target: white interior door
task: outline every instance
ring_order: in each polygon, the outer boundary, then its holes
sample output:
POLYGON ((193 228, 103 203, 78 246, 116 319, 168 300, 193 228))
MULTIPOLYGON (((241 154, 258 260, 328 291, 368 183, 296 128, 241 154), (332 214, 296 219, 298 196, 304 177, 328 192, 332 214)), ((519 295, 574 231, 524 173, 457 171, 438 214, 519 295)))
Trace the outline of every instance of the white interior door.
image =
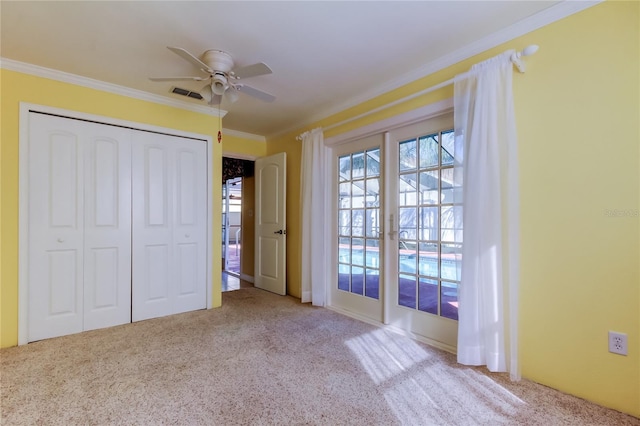
POLYGON ((255 253, 255 287, 282 295, 286 295, 286 153, 280 153, 256 160, 255 165, 256 190, 255 195, 255 224, 256 228, 255 253))
POLYGON ((206 307, 206 238, 207 234, 206 215, 207 183, 206 172, 206 145, 200 142, 153 133, 140 133, 133 147, 132 164, 133 188, 133 262, 132 320, 137 321, 206 307))
POLYGON ((130 232, 130 150, 129 132, 124 129, 47 115, 31 113, 29 120, 29 211, 28 264, 29 300, 28 341, 32 341, 130 322, 130 277, 131 273, 130 232))
POLYGON ((37 114, 30 114, 29 171, 29 216, 28 261, 29 299, 28 342, 83 331, 83 230, 84 226, 83 203, 84 152, 82 141, 82 130, 77 122, 61 123, 60 118, 37 114))
POLYGON ((85 139, 84 219, 84 330, 96 329, 131 322, 131 130, 113 126, 98 125, 94 123, 83 123, 86 133, 85 139))
POLYGON ((208 233, 207 218, 207 193, 208 189, 207 170, 207 148, 205 142, 181 138, 172 137, 175 151, 172 158, 175 180, 173 202, 173 237, 172 242, 175 260, 173 266, 175 270, 174 294, 175 300, 172 314, 206 308, 207 237, 208 233))

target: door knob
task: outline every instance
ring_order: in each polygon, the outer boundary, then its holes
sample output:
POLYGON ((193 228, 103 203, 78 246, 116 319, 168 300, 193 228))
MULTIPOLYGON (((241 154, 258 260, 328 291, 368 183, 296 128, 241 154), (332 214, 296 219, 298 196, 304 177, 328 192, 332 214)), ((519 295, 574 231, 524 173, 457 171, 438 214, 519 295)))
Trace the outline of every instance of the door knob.
POLYGON ((56 240, 60 243, 64 242, 64 238, 61 237, 56 240))
POLYGON ((286 231, 280 230, 276 231, 275 230, 274 234, 279 234, 281 235, 286 234, 286 231))
POLYGON ((185 238, 189 238, 190 236, 190 234, 185 234, 185 238))

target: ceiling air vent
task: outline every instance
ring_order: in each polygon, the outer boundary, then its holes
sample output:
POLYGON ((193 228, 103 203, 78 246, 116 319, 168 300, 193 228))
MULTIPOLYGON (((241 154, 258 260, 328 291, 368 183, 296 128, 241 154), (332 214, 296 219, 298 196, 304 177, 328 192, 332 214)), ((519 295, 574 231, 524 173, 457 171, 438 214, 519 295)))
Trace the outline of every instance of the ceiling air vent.
POLYGON ((172 87, 170 91, 173 93, 184 96, 199 100, 201 100, 204 98, 198 92, 194 92, 184 89, 176 87, 172 87))

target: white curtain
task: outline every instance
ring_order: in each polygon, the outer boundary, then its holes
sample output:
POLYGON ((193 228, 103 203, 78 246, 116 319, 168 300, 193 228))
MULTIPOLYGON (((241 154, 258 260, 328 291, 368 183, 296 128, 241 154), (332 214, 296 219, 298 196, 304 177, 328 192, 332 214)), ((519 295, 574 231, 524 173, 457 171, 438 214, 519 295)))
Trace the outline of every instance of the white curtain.
POLYGON ((520 378, 517 349, 519 258, 519 209, 517 147, 512 90, 513 66, 509 56, 514 52, 510 51, 471 67, 471 71, 456 78, 454 82, 454 110, 456 153, 455 173, 458 182, 462 173, 463 230, 461 280, 459 291, 458 362, 467 365, 486 365, 490 371, 509 371, 513 381, 520 378))
POLYGON ((301 242, 301 267, 302 289, 301 302, 306 303, 311 301, 314 306, 325 306, 326 269, 325 262, 325 226, 326 220, 324 216, 325 208, 325 191, 330 189, 326 188, 325 177, 325 168, 326 148, 321 127, 301 134, 302 144, 301 181, 301 217, 302 221, 301 242))

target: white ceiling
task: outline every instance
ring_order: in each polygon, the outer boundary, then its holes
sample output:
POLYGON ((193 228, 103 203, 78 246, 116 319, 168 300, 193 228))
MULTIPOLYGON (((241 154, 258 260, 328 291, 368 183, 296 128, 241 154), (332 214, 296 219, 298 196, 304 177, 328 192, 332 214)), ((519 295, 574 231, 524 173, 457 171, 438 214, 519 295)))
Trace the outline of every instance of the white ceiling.
POLYGON ((170 46, 182 47, 197 56, 209 49, 219 49, 231 53, 238 67, 264 61, 274 73, 244 80, 247 84, 277 96, 275 103, 265 103, 242 94, 235 104, 222 103, 221 109, 229 111, 223 121, 223 127, 254 134, 269 136, 304 125, 420 77, 420 71, 456 52, 461 52, 497 32, 554 5, 558 1, 416 1, 408 2, 324 1, 272 2, 217 1, 105 2, 83 1, 0 2, 1 24, 0 57, 61 71, 191 103, 205 103, 168 93, 172 85, 198 91, 205 83, 199 82, 157 83, 149 81, 149 76, 199 75, 197 69, 165 47, 170 46))

